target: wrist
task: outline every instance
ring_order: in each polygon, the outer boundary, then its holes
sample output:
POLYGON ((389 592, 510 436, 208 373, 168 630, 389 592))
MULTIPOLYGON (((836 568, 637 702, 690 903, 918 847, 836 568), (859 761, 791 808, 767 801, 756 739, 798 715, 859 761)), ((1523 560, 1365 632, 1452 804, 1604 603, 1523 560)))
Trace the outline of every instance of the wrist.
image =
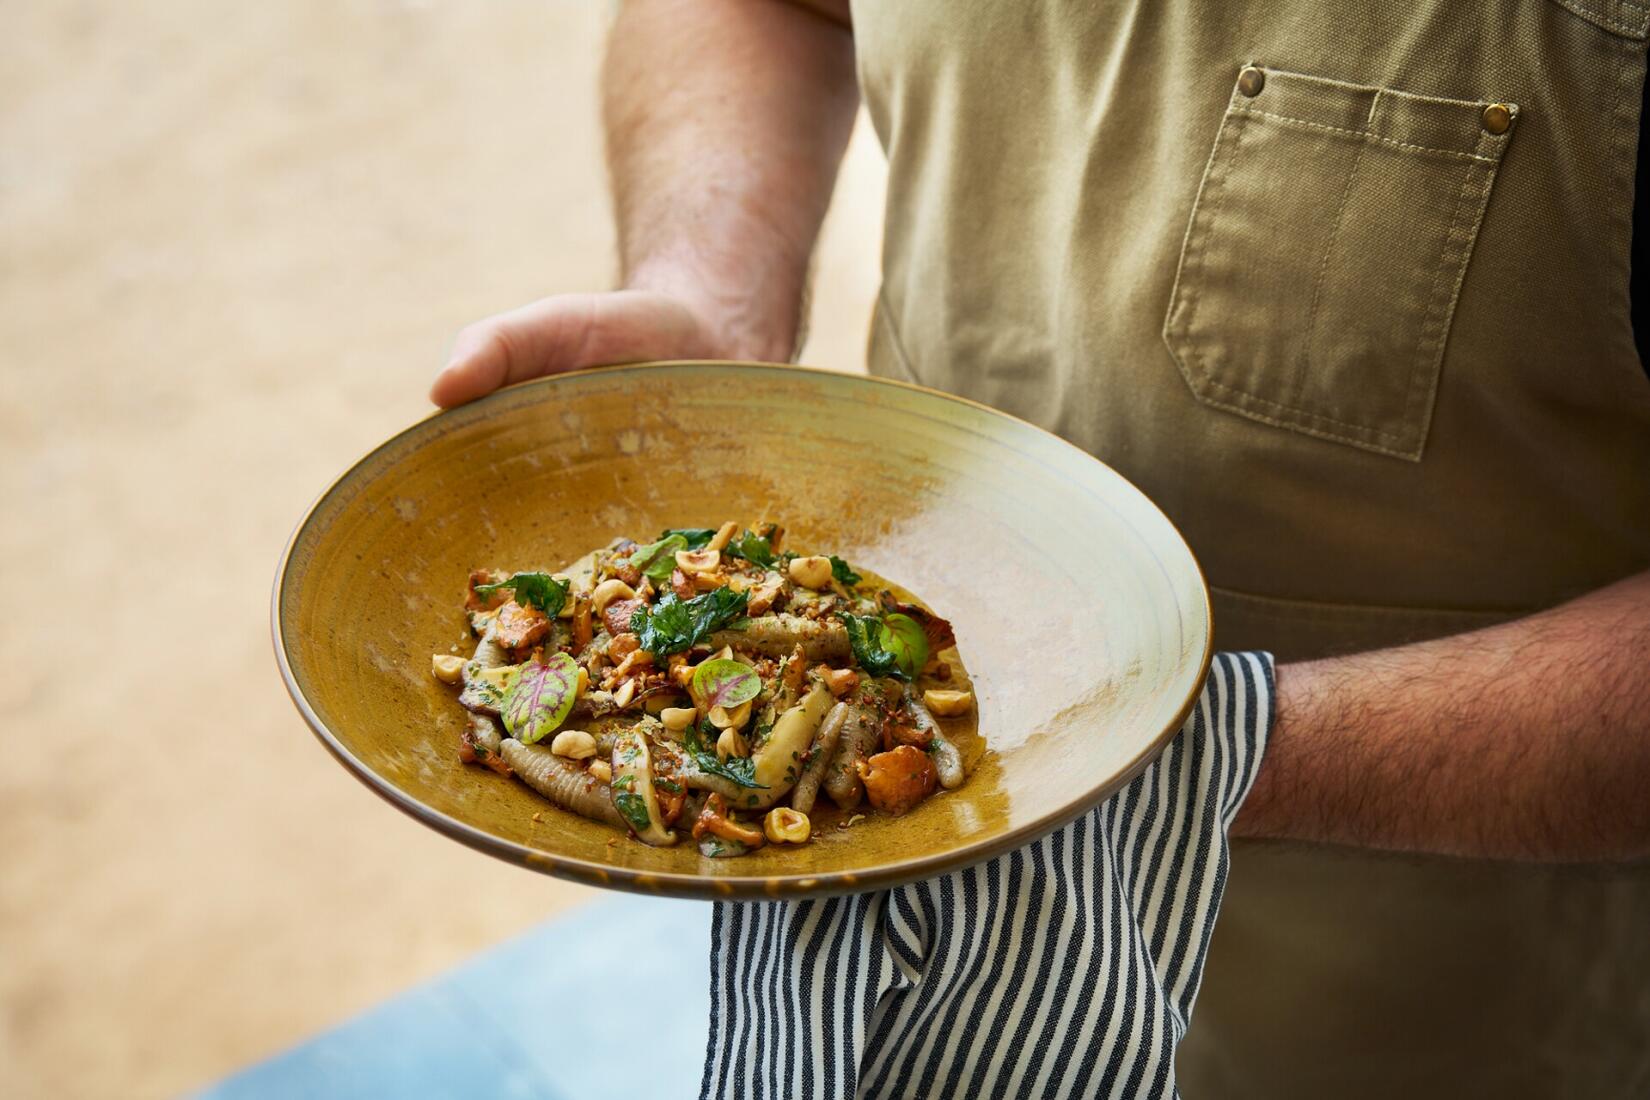
POLYGON ((775 279, 762 286, 746 280, 731 280, 695 261, 660 257, 641 262, 623 279, 622 288, 666 295, 681 304, 699 323, 713 357, 737 360, 788 362, 798 353, 802 289, 800 281, 775 279))
POLYGON ((1288 799, 1281 793, 1289 787, 1290 726, 1300 720, 1304 680, 1309 679, 1311 665, 1275 665, 1270 702, 1271 714, 1260 719, 1267 724, 1264 751, 1252 783, 1230 828, 1230 836, 1252 839, 1275 839, 1287 837, 1290 833, 1286 813, 1288 799))

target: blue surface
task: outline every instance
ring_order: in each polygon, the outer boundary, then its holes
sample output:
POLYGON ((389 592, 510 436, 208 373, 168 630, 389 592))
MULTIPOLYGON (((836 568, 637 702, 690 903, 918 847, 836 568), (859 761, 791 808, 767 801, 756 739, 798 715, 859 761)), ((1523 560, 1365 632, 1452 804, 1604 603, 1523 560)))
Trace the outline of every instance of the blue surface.
POLYGON ((197 1095, 207 1100, 285 1097, 326 1098, 452 1098, 493 1097, 556 1100, 625 1096, 662 1100, 697 1097, 709 1009, 707 956, 711 907, 703 903, 626 896, 592 903, 482 954, 465 965, 265 1062, 241 1071, 197 1095))

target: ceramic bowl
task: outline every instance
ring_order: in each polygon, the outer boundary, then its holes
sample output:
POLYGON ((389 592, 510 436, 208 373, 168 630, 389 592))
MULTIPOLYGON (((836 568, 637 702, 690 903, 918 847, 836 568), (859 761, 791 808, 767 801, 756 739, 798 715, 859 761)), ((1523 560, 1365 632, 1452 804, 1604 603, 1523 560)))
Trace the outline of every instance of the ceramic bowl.
POLYGON ((298 527, 280 564, 272 607, 276 660, 301 714, 341 763, 391 803, 464 844, 537 870, 602 886, 703 898, 819 895, 882 888, 951 871, 1037 839, 1114 793, 1155 756, 1187 716, 1211 658, 1208 591, 1188 547, 1160 510, 1116 472, 1056 436, 976 403, 902 383, 778 365, 693 362, 612 367, 529 382, 417 423, 377 448, 329 487, 298 527), (431 653, 470 652, 461 601, 471 568, 554 569, 621 534, 642 538, 670 526, 714 526, 726 519, 775 519, 787 528, 787 546, 834 553, 906 587, 952 621, 977 700, 976 721, 959 735, 971 776, 900 819, 867 816, 848 826, 825 813, 805 846, 768 846, 742 859, 706 860, 691 843, 656 849, 554 807, 519 783, 457 760, 462 715, 453 690, 431 677, 431 653))

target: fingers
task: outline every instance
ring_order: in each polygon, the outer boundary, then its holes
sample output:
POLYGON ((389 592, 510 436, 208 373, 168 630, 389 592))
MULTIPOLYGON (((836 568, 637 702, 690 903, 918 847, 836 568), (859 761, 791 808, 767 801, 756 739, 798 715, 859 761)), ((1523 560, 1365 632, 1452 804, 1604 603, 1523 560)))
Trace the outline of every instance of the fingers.
POLYGON ((553 296, 470 325, 459 333, 448 362, 433 382, 429 398, 444 409, 472 401, 506 385, 547 374, 593 366, 656 359, 712 357, 709 337, 695 315, 677 299, 650 291, 630 290, 604 293, 553 296))

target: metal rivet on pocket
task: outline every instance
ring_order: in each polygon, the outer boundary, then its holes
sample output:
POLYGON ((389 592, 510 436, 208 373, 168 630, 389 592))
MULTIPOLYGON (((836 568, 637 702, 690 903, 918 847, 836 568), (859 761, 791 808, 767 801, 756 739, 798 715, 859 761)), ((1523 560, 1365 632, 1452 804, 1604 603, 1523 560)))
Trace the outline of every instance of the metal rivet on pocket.
POLYGON ((1512 115, 1511 109, 1505 104, 1495 103, 1486 107, 1482 116, 1483 129, 1491 134, 1498 135, 1505 133, 1510 126, 1512 115))
POLYGON ((1252 98, 1258 95, 1264 87, 1265 81, 1265 74, 1260 68, 1253 66, 1246 66, 1240 72, 1238 80, 1238 89, 1244 96, 1252 98))

